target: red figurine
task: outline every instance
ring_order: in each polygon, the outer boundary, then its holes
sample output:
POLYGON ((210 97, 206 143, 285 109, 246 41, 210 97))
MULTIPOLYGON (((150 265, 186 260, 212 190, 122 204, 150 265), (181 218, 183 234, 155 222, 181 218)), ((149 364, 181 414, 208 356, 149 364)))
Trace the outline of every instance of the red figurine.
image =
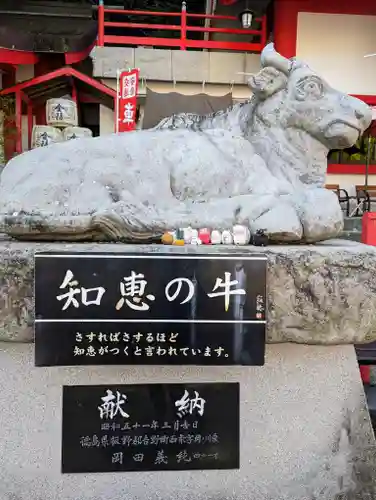
POLYGON ((210 245, 211 243, 210 234, 211 234, 209 229, 207 228, 203 228, 199 230, 198 235, 203 245, 210 245))

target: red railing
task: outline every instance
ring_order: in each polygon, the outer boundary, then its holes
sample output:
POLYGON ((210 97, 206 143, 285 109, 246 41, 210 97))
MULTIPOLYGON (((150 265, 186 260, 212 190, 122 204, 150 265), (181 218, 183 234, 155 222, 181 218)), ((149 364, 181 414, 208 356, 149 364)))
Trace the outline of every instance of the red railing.
POLYGON ((119 46, 127 45, 136 46, 175 47, 185 50, 189 48, 200 49, 214 49, 232 51, 261 52, 267 41, 266 16, 254 19, 261 25, 260 29, 241 29, 239 19, 234 16, 208 15, 202 14, 191 14, 187 13, 184 1, 181 12, 164 12, 112 9, 104 7, 103 0, 100 0, 98 8, 98 46, 112 45, 119 46), (112 14, 128 16, 174 17, 180 19, 180 24, 176 25, 127 22, 110 22, 105 20, 106 14, 112 14), (259 42, 237 41, 207 40, 189 39, 186 35, 190 32, 228 34, 246 36, 257 36, 259 42), (128 29, 146 29, 175 31, 180 32, 180 37, 174 38, 139 36, 130 36, 126 34, 128 29), (224 21, 237 21, 240 29, 205 26, 191 26, 188 22, 192 19, 213 21, 217 20, 224 21), (124 35, 112 35, 106 34, 106 28, 124 28, 124 35))

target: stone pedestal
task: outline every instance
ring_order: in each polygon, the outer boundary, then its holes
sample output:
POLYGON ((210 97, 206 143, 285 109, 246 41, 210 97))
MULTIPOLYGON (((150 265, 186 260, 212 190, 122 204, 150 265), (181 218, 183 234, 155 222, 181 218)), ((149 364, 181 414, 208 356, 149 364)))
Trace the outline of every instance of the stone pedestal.
POLYGON ((49 500, 148 499, 181 500, 222 498, 251 500, 373 500, 376 496, 376 449, 354 349, 351 344, 376 339, 376 251, 371 247, 339 241, 313 246, 255 248, 134 246, 126 245, 16 243, 4 240, 0 246, 0 388, 3 403, 0 407, 0 500, 49 500), (266 363, 263 367, 118 366, 34 368, 32 339, 33 277, 33 256, 35 251, 60 251, 133 252, 265 252, 269 258, 268 307, 269 321, 266 363), (60 471, 61 449, 61 401, 63 385, 100 384, 165 383, 178 381, 191 382, 240 382, 240 470, 61 475, 60 471))
POLYGON ((321 244, 311 245, 255 247, 217 246, 192 246, 136 245, 85 243, 50 243, 18 242, 3 238, 0 242, 0 341, 30 342, 33 338, 33 272, 35 252, 49 251, 60 252, 161 253, 183 253, 227 254, 244 253, 253 254, 262 253, 268 257, 268 343, 291 342, 311 344, 354 344, 376 340, 376 248, 345 240, 331 240, 321 244))
MULTIPOLYGON (((374 499, 376 494, 376 452, 353 346, 309 346, 288 344, 268 346, 265 367, 125 367, 35 368, 33 364, 33 347, 27 344, 1 343, 0 348, 0 387, 3 403, 0 408, 0 499, 5 500, 96 500, 102 498, 117 500, 131 499, 198 500, 221 498, 252 500, 295 500, 374 499), (177 381, 202 382, 228 381, 240 382, 240 470, 166 472, 60 475, 61 445, 61 401, 63 384, 116 384, 162 382, 172 383, 177 381), (351 489, 355 490, 341 498, 335 495, 351 489)), ((222 409, 226 413, 226 400, 222 409)))

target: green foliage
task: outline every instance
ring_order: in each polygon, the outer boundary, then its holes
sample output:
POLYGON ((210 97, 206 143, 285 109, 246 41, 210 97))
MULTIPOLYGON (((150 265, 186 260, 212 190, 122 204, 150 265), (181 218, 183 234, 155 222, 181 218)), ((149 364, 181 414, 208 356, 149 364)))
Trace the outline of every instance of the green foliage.
POLYGON ((365 135, 363 135, 357 142, 353 147, 342 150, 333 150, 329 152, 328 158, 328 162, 332 164, 367 164, 368 149, 370 148, 369 155, 369 164, 376 164, 376 137, 365 135))

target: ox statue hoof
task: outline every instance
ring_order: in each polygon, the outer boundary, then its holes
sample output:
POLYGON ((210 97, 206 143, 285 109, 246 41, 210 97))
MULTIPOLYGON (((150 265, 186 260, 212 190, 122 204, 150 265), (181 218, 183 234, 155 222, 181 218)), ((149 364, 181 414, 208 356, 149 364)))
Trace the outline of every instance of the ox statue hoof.
POLYGON ((337 237, 343 228, 343 215, 336 194, 329 190, 321 188, 313 188, 304 190, 297 204, 297 208, 303 228, 303 239, 307 242, 315 242, 337 237))
POLYGON ((285 201, 276 199, 274 204, 254 221, 242 221, 243 225, 246 222, 253 234, 260 230, 265 231, 270 241, 291 243, 301 241, 303 234, 303 227, 296 210, 292 205, 285 201))

